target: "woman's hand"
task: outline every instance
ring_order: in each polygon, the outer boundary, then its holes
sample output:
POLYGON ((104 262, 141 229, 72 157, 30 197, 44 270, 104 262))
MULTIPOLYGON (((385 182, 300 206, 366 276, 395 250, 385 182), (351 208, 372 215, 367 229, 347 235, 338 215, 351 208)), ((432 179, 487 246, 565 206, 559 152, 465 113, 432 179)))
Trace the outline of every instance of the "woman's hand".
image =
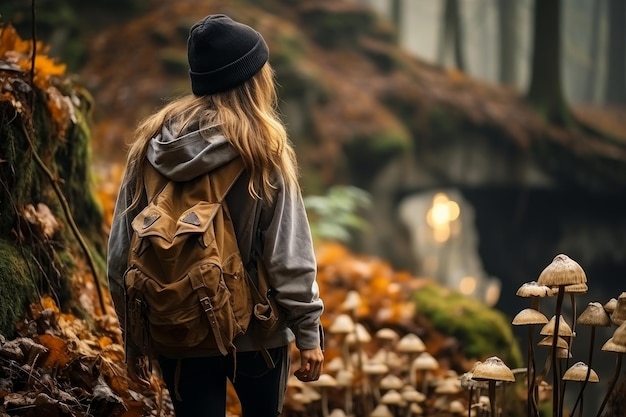
POLYGON ((320 347, 312 349, 305 349, 300 351, 300 367, 294 374, 300 381, 313 381, 318 380, 322 371, 322 367, 324 360, 324 354, 320 347))

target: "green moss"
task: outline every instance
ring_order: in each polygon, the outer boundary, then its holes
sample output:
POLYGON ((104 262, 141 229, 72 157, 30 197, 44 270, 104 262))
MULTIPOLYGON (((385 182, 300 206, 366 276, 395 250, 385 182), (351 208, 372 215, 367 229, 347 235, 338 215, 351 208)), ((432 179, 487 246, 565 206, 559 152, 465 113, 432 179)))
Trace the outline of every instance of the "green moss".
POLYGON ((519 367, 523 363, 520 349, 515 339, 509 320, 500 312, 487 306, 476 300, 431 283, 415 293, 414 297, 418 313, 430 321, 439 331, 457 338, 468 357, 481 360, 494 355, 499 357, 511 368, 519 367))
POLYGON ((410 150, 411 146, 411 140, 408 133, 400 129, 385 131, 370 135, 361 134, 354 137, 351 141, 344 145, 344 149, 348 164, 348 168, 353 178, 355 178, 358 186, 365 187, 371 180, 377 176, 380 170, 396 157, 410 150))
POLYGON ((313 38, 320 44, 328 48, 347 47, 354 47, 359 36, 370 31, 375 23, 375 15, 370 11, 364 8, 356 6, 352 9, 338 10, 327 9, 323 6, 312 6, 303 11, 303 19, 313 31, 313 38))
POLYGON ((29 251, 25 248, 20 249, 7 240, 0 239, 0 298, 3 304, 0 310, 0 334, 10 338, 14 336, 15 330, 14 324, 19 318, 23 316, 30 301, 34 299, 36 295, 36 284, 33 282, 39 278, 32 275, 38 270, 35 265, 25 259, 25 257, 31 257, 29 251))

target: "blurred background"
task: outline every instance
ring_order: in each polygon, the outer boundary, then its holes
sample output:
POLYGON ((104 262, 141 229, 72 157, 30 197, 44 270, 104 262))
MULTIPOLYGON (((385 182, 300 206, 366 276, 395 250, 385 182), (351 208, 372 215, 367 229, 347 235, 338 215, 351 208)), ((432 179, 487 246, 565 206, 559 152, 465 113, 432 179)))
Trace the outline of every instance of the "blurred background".
POLYGON ((523 283, 535 280, 556 254, 565 253, 585 269, 590 287, 582 302, 606 302, 624 291, 626 260, 626 0, 336 0, 328 1, 282 0, 181 0, 37 1, 34 16, 31 1, 5 0, 0 8, 2 22, 10 22, 24 39, 35 37, 51 46, 48 54, 63 61, 90 99, 92 171, 107 223, 124 167, 125 151, 137 122, 173 97, 189 93, 186 54, 188 27, 209 13, 225 13, 258 29, 267 40, 279 84, 280 110, 299 158, 302 185, 317 242, 339 241, 356 253, 377 257, 416 277, 436 280, 441 285, 493 307, 512 317, 528 303, 514 294, 523 283))

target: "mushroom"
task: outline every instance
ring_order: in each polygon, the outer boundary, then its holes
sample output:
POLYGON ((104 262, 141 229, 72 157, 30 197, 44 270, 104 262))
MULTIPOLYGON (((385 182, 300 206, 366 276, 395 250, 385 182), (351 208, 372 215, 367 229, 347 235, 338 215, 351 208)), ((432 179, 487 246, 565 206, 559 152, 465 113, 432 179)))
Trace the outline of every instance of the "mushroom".
MULTIPOLYGON (((595 336, 596 327, 608 327, 612 324, 609 315, 601 304, 597 302, 590 302, 585 310, 580 315, 576 321, 578 325, 591 326, 591 331, 589 353, 587 371, 588 369, 587 378, 590 377, 593 356, 595 336)), ((586 379, 581 385, 576 401, 572 409, 571 414, 574 415, 574 414, 579 402, 581 402, 581 409, 580 413, 582 414, 582 403, 583 393, 588 381, 586 379)))
MULTIPOLYGON (((543 285, 551 287, 558 287, 555 315, 555 328, 560 330, 560 324, 562 305, 566 286, 583 283, 587 282, 586 274, 581 266, 575 261, 564 254, 558 254, 553 260, 541 273, 537 281, 539 285, 543 285)), ((553 417, 558 417, 562 408, 560 402, 560 388, 558 371, 556 366, 553 366, 553 379, 554 383, 553 392, 553 417)), ((553 339, 552 358, 552 363, 556 365, 556 346, 557 338, 553 339)))
POLYGON ((410 365, 418 354, 426 351, 426 347, 423 341, 416 334, 412 333, 408 333, 401 338, 398 342, 396 346, 396 351, 406 354, 408 358, 408 364, 410 365))
POLYGON ((404 382, 397 376, 392 374, 388 374, 381 379, 379 383, 379 387, 382 393, 392 390, 400 390, 404 386, 404 382))
MULTIPOLYGON (((588 382, 596 383, 600 381, 599 380, 597 373, 587 365, 582 362, 577 362, 564 373, 563 378, 564 381, 576 381, 583 382, 584 385, 588 382)), ((580 401, 581 405, 579 413, 579 417, 582 417, 583 404, 582 395, 582 390, 581 388, 580 401)), ((575 408, 578 402, 578 398, 576 404, 570 415, 573 417, 575 408)))
POLYGON ((450 402, 448 411, 454 416, 459 416, 463 415, 466 411, 466 409, 462 402, 458 400, 454 400, 450 402))
POLYGON ((342 410, 343 409, 335 408, 330 413, 328 417, 347 417, 347 413, 342 410))
MULTIPOLYGON (((537 407, 537 401, 535 393, 535 370, 536 366, 534 356, 533 328, 535 325, 548 324, 548 319, 544 314, 533 308, 527 308, 519 312, 513 319, 512 324, 516 326, 526 326, 528 338, 527 347, 527 415, 533 414, 537 407)), ((530 294, 533 287, 528 286, 523 292, 521 287, 518 293, 530 294)), ((548 287, 544 287, 546 292, 550 289, 548 287)), ((535 287, 540 288, 538 287, 535 282, 535 287)))
POLYGON ((321 405, 322 413, 323 417, 328 417, 329 413, 328 402, 328 394, 327 390, 332 387, 337 387, 337 381, 331 375, 327 374, 321 374, 318 380, 307 382, 308 385, 318 388, 320 392, 321 400, 321 405))
MULTIPOLYGON (((469 390, 468 404, 472 405, 474 393, 474 390, 479 390, 484 388, 488 388, 488 383, 472 379, 474 370, 478 364, 483 362, 477 361, 469 372, 467 372, 460 376, 459 379, 461 387, 469 390)), ((469 407, 468 412, 468 417, 472 416, 471 415, 471 407, 469 407)), ((477 391, 479 396, 480 396, 480 391, 477 391)))
POLYGON ((334 320, 328 330, 330 333, 338 336, 340 340, 341 350, 343 363, 347 368, 350 364, 350 359, 349 346, 347 342, 347 335, 351 333, 355 330, 355 326, 354 322, 350 316, 346 314, 339 314, 334 320))
POLYGON ((626 321, 626 292, 622 292, 616 301, 615 308, 610 317, 611 317, 612 322, 618 326, 622 324, 626 321))
POLYGON ((352 391, 352 387, 354 379, 354 373, 350 370, 343 369, 338 371, 335 377, 337 382, 337 386, 343 388, 344 392, 345 410, 347 414, 352 414, 352 404, 353 400, 352 391))
POLYGON ((380 402, 388 406, 389 410, 391 411, 393 415, 397 415, 399 410, 404 404, 404 400, 402 396, 398 391, 394 390, 389 390, 381 397, 380 402))
POLYGON ((390 362, 389 361, 389 355, 394 344, 398 341, 399 337, 397 332, 390 328, 380 328, 375 334, 375 338, 380 342, 382 347, 386 353, 387 357, 385 359, 386 363, 390 362))
POLYGON ((380 399, 379 383, 383 376, 388 373, 389 369, 387 365, 380 363, 373 362, 369 362, 364 364, 363 369, 363 373, 368 377, 367 380, 369 383, 369 388, 371 389, 374 396, 377 401, 380 399))
POLYGON ((617 305, 617 299, 615 298, 611 298, 603 307, 605 310, 609 315, 613 313, 617 305))
POLYGON ((473 372, 472 379, 479 381, 488 381, 489 399, 491 407, 491 416, 497 416, 496 409, 496 382, 514 382, 515 378, 512 372, 499 357, 494 356, 487 359, 475 367, 473 372))
POLYGON ((389 409, 385 404, 379 404, 369 415, 369 417, 394 417, 390 410, 389 409))
POLYGON ((596 417, 600 417, 604 408, 605 407, 619 377, 621 369, 623 355, 626 351, 626 324, 622 323, 616 330, 611 338, 606 342, 602 348, 603 351, 609 351, 617 353, 616 369, 614 374, 609 383, 607 391, 596 417))
POLYGON ((439 363, 432 355, 427 352, 421 352, 418 357, 414 359, 410 366, 410 374, 409 379, 411 384, 415 385, 417 382, 415 378, 416 371, 417 372, 421 373, 422 388, 422 392, 427 393, 428 387, 429 375, 429 371, 435 370, 439 368, 439 363))

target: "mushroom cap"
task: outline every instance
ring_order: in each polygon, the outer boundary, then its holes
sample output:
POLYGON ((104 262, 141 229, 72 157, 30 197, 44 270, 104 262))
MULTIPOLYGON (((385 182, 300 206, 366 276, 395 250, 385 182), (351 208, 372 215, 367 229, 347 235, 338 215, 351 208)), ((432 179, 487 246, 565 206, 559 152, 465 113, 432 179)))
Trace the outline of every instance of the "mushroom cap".
POLYGON ((426 395, 418 391, 414 388, 412 386, 408 385, 407 387, 413 388, 411 389, 403 389, 401 393, 402 396, 404 400, 410 403, 412 402, 417 403, 422 402, 426 400, 426 395))
MULTIPOLYGON (((538 342, 538 346, 541 346, 552 347, 553 343, 553 336, 547 336, 542 339, 542 340, 538 342)), ((567 349, 569 345, 568 344, 566 340, 560 337, 558 337, 556 347, 559 348, 567 349)))
POLYGON ((336 408, 332 410, 328 416, 329 417, 347 417, 347 415, 343 410, 339 408, 336 408))
POLYGON ((582 325, 594 326, 607 327, 611 325, 611 321, 609 316, 601 304, 597 302, 589 302, 585 310, 580 314, 576 321, 577 324, 582 325))
POLYGON ((527 308, 522 310, 516 315, 512 321, 512 325, 528 325, 545 324, 549 322, 546 316, 538 310, 530 308, 527 308))
POLYGON ((337 382, 337 386, 344 387, 346 387, 351 386, 354 379, 354 374, 351 370, 341 369, 336 374, 335 378, 337 382))
POLYGON ((394 390, 390 390, 380 397, 382 398, 380 399, 381 403, 388 405, 399 405, 405 402, 402 396, 398 391, 394 390))
POLYGON ((430 353, 426 352, 422 352, 418 357, 414 359, 411 365, 411 369, 416 370, 434 370, 439 368, 439 363, 430 353))
MULTIPOLYGON (((565 336, 569 337, 574 335, 571 328, 562 315, 560 315, 559 323, 558 336, 565 336)), ((556 316, 553 316, 548 323, 544 325, 540 332, 540 334, 544 336, 549 335, 554 335, 554 331, 556 324, 556 316)))
POLYGON ((399 334, 394 330, 390 328, 381 328, 375 333, 375 337, 384 341, 395 341, 399 339, 399 334))
POLYGON ((556 347, 556 358, 561 359, 571 359, 572 357, 572 355, 569 348, 556 347))
POLYGON ((345 364, 343 359, 339 356, 336 356, 326 363, 324 365, 324 369, 329 372, 333 373, 346 368, 346 364, 345 364))
POLYGON ((616 298, 612 298, 603 306, 605 310, 608 314, 612 314, 615 309, 617 305, 617 300, 616 298))
POLYGON ((511 370, 504 363, 501 359, 495 356, 492 356, 481 363, 476 365, 474 369, 472 378, 475 380, 488 380, 501 381, 514 382, 515 378, 511 370))
POLYGON ((361 298, 359 292, 355 290, 350 290, 346 295, 346 297, 341 305, 341 311, 352 311, 358 309, 361 303, 361 298))
POLYGON ((394 417, 393 415, 387 406, 387 405, 383 404, 379 404, 369 415, 369 417, 394 417))
POLYGON ((517 290, 516 295, 522 297, 546 297, 551 295, 550 287, 544 285, 540 285, 535 281, 530 281, 532 282, 525 283, 517 290))
POLYGON ((620 325, 615 331, 612 337, 614 343, 622 346, 626 346, 626 322, 620 325))
POLYGON ((419 404, 415 403, 411 403, 410 408, 412 415, 417 415, 415 416, 423 415, 423 410, 419 404))
POLYGON ((353 332, 355 328, 355 324, 350 316, 346 314, 339 314, 335 319, 329 328, 329 332, 335 334, 347 334, 353 332))
POLYGON ((461 401, 457 400, 453 400, 449 405, 449 412, 453 414, 457 414, 457 415, 465 413, 466 411, 465 407, 461 401))
POLYGON ((370 362, 368 363, 364 363, 363 366, 363 371, 365 374, 372 375, 382 375, 386 374, 389 370, 389 367, 382 363, 370 362))
POLYGON ((416 334, 412 333, 408 333, 401 338, 398 342, 396 349, 398 352, 409 353, 418 353, 423 352, 427 349, 424 343, 416 334))
POLYGON ((393 374, 389 374, 380 379, 379 387, 384 390, 399 390, 404 386, 404 382, 397 376, 393 374))
POLYGON ((616 325, 620 325, 626 321, 626 292, 623 292, 617 299, 616 305, 614 310, 611 314, 611 319, 616 325))
POLYGON ((553 260, 541 273, 537 281, 538 285, 553 286, 565 286, 587 282, 586 274, 579 264, 564 254, 558 254, 553 260))
POLYGON ((566 293, 573 294, 584 294, 588 292, 588 285, 585 283, 576 283, 578 284, 574 284, 565 286, 564 292, 566 293))
POLYGON ((328 374, 324 373, 320 375, 318 379, 313 381, 308 382, 306 383, 310 386, 321 388, 329 387, 333 387, 337 386, 337 382, 335 378, 328 374))
POLYGON ((347 335, 346 343, 353 345, 357 343, 357 337, 359 343, 363 343, 368 344, 372 339, 370 334, 364 326, 360 323, 356 323, 355 327, 355 331, 347 335))
POLYGON ((461 386, 459 379, 445 379, 438 384, 435 389, 435 393, 440 394, 455 394, 461 392, 463 388, 461 386))
POLYGON ((572 381, 584 381, 587 379, 587 375, 588 369, 589 371, 589 376, 588 381, 594 383, 599 382, 599 378, 596 372, 592 369, 587 368, 589 367, 584 363, 579 361, 570 367, 564 374, 562 378, 563 380, 572 381))
POLYGON ((605 342, 601 349, 602 351, 606 351, 620 353, 626 353, 626 346, 623 346, 615 343, 612 337, 605 342))

